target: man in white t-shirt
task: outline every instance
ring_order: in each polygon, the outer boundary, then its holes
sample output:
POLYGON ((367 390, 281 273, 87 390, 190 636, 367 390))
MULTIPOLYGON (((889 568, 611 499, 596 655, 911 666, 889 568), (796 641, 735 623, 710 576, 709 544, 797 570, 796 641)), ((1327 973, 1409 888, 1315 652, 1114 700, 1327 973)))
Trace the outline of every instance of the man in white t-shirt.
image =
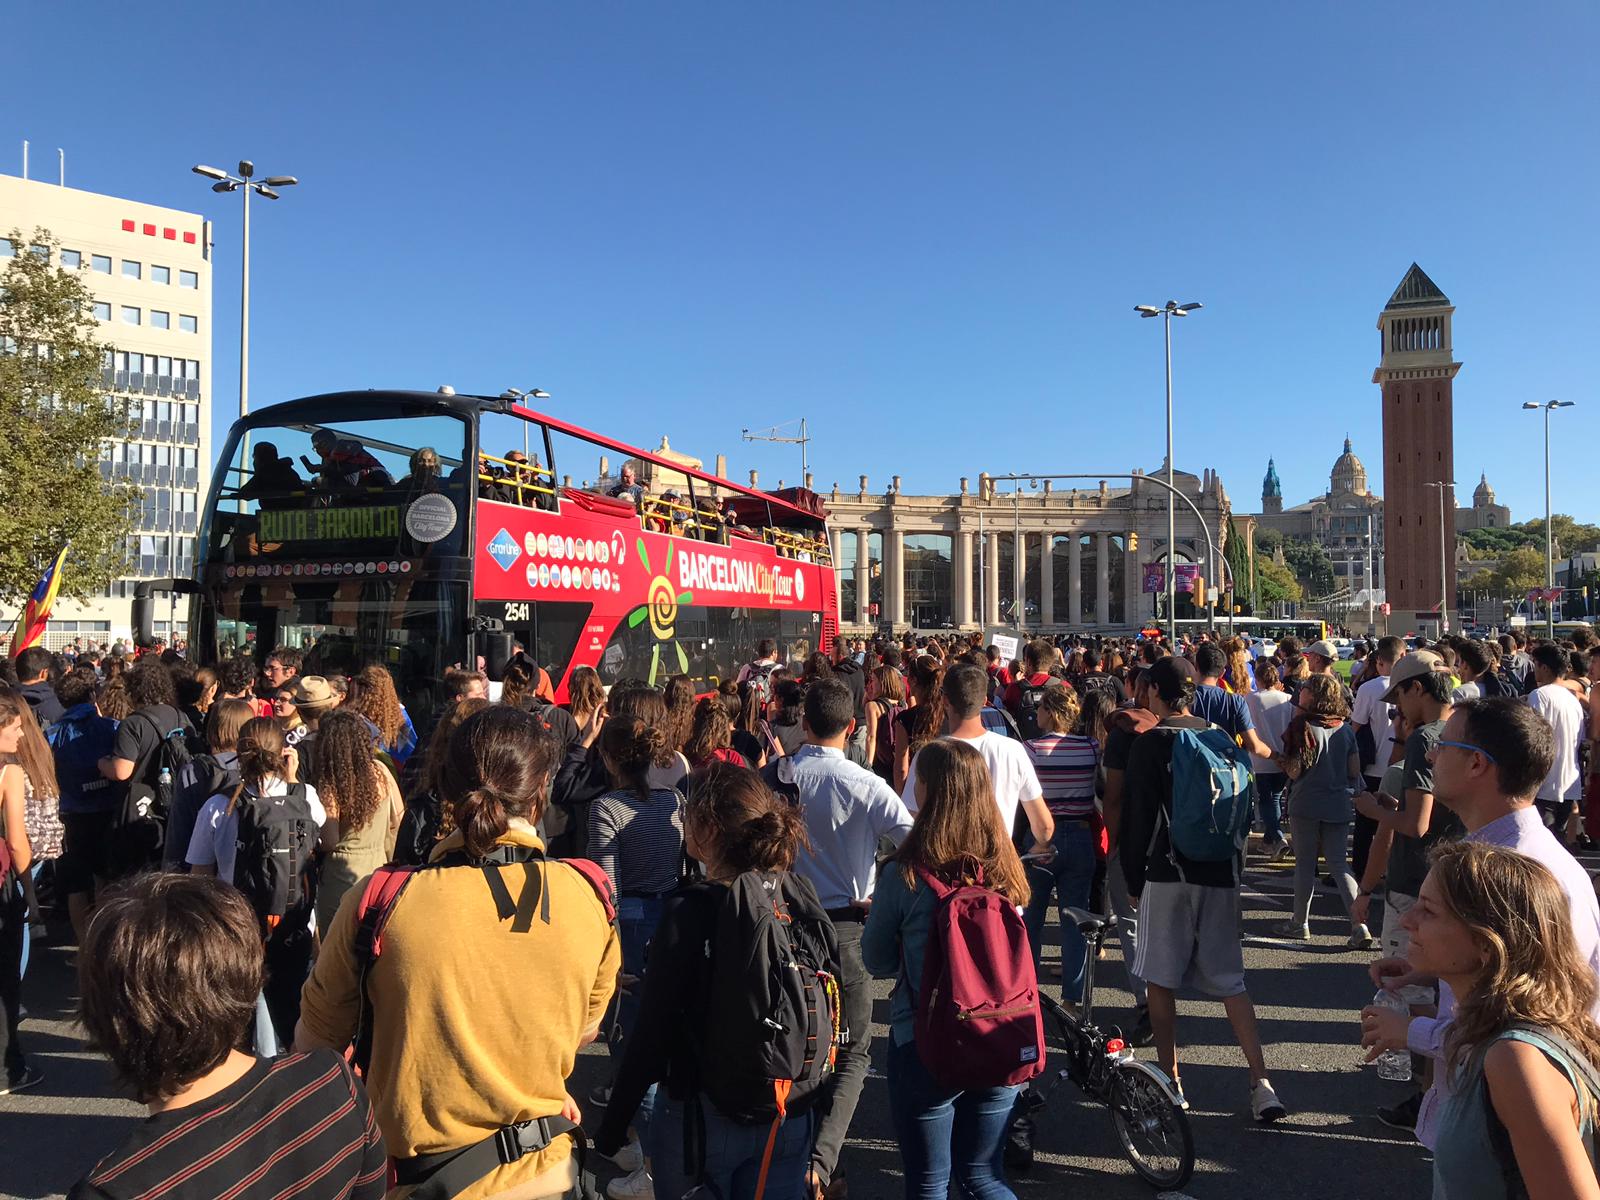
POLYGON ((1534 648, 1531 655, 1536 686, 1527 698, 1530 707, 1550 724, 1554 733, 1555 757, 1549 773, 1537 791, 1536 804, 1545 823, 1565 845, 1568 820, 1582 787, 1578 764, 1578 749, 1586 724, 1584 707, 1573 692, 1561 682, 1566 676, 1569 664, 1566 652, 1554 644, 1544 643, 1534 648))
MULTIPOLYGON (((1055 826, 1043 796, 1038 778, 1023 743, 985 730, 981 715, 987 696, 988 681, 984 669, 968 663, 960 663, 947 670, 942 684, 946 715, 946 735, 972 745, 982 755, 990 771, 1003 823, 1008 833, 1014 831, 1019 807, 1025 815, 1037 850, 1050 846, 1055 826)), ((916 762, 913 758, 902 793, 903 802, 914 814, 916 810, 916 762)))
MULTIPOLYGON (((1365 749, 1361 753, 1365 790, 1375 793, 1381 790, 1381 781, 1394 753, 1395 743, 1390 707, 1383 699, 1389 687, 1389 676, 1395 662, 1405 652, 1403 640, 1392 635, 1379 640, 1371 657, 1378 675, 1361 685, 1356 691, 1350 721, 1358 736, 1358 743, 1364 742, 1362 731, 1367 730, 1374 748, 1371 762, 1365 749)), ((1364 815, 1356 814, 1352 847, 1352 869, 1358 879, 1364 870, 1377 823, 1364 815)))

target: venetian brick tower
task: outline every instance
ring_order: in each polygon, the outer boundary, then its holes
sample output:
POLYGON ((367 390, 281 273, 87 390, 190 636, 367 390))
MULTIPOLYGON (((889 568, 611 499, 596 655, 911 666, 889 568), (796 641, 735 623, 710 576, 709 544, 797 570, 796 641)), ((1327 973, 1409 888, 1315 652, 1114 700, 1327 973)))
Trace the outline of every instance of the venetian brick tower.
POLYGON ((1453 305, 1417 264, 1412 265, 1379 316, 1381 358, 1372 380, 1381 386, 1386 586, 1395 628, 1402 630, 1436 622, 1442 594, 1455 604, 1455 496, 1446 494, 1441 522, 1439 489, 1427 484, 1453 481, 1453 380, 1461 365, 1453 360, 1451 332, 1453 305), (1452 551, 1441 556, 1441 544, 1452 551))

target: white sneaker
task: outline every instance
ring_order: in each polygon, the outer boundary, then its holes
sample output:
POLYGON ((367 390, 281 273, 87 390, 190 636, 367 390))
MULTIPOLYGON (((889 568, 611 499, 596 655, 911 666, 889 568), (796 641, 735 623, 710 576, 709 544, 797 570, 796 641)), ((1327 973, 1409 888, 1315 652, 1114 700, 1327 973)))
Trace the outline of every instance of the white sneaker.
POLYGON ((631 1174, 643 1167, 644 1161, 641 1144, 634 1138, 622 1146, 615 1155, 598 1155, 626 1174, 631 1174))
POLYGON ((1253 1083, 1251 1090, 1251 1103, 1254 1119, 1259 1123, 1270 1123, 1281 1119, 1287 1115, 1287 1110, 1277 1096, 1270 1083, 1265 1077, 1253 1083))
POLYGON ((610 1200, 654 1200, 653 1178, 648 1170, 641 1166, 630 1174, 613 1179, 606 1186, 606 1193, 610 1200))

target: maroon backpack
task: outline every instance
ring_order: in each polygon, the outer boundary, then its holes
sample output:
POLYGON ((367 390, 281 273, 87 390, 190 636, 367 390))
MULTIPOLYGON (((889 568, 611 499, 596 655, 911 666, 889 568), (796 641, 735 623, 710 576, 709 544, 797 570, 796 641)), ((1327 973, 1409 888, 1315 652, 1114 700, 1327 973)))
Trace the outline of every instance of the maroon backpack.
POLYGON ((1044 1067, 1044 1033, 1037 979, 1027 933, 1017 909, 1002 895, 983 886, 980 867, 977 884, 951 887, 923 869, 917 872, 937 903, 926 945, 914 1036, 923 1065, 938 1084, 951 1090, 1018 1085, 1040 1074, 1044 1067))

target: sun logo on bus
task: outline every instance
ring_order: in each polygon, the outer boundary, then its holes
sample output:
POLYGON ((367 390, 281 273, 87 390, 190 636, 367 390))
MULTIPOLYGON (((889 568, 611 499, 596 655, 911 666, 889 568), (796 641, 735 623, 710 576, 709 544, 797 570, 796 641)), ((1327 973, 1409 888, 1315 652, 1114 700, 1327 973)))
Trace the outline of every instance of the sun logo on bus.
MULTIPOLYGON (((670 641, 675 652, 679 672, 688 672, 688 657, 682 646, 675 639, 675 625, 679 605, 693 603, 692 591, 676 592, 669 579, 673 550, 670 540, 661 574, 652 577, 647 588, 646 602, 628 614, 627 628, 634 629, 648 620, 657 644, 652 647, 651 662, 647 683, 654 685, 661 668, 662 643, 670 641)), ((639 559, 647 571, 652 570, 647 549, 640 537, 635 543, 639 559)))

